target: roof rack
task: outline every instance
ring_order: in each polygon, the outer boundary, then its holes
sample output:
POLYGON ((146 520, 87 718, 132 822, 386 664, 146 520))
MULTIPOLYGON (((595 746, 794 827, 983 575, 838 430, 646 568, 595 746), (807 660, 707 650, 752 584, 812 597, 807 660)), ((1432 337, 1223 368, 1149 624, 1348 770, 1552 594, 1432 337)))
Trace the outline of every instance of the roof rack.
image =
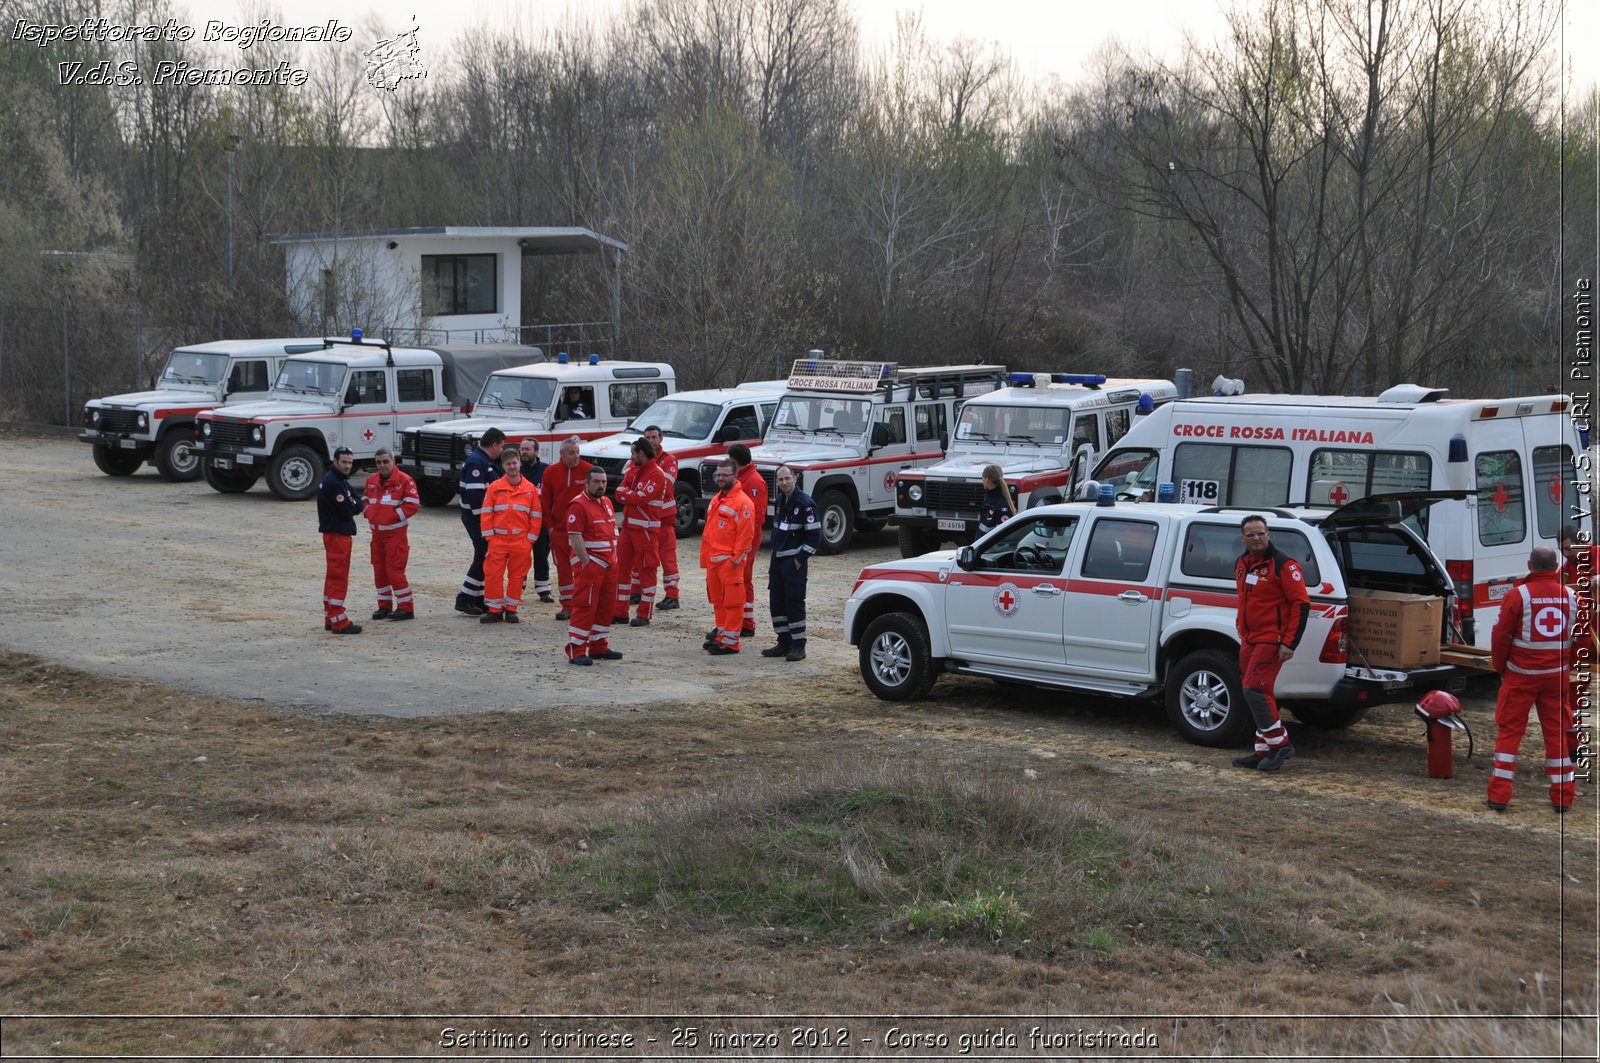
POLYGON ((920 367, 902 367, 893 362, 869 362, 808 358, 795 360, 786 385, 792 390, 837 392, 864 395, 893 390, 896 386, 913 388, 926 397, 935 397, 941 394, 967 395, 974 394, 968 386, 975 383, 989 383, 995 389, 1004 382, 1004 367, 972 364, 920 367))

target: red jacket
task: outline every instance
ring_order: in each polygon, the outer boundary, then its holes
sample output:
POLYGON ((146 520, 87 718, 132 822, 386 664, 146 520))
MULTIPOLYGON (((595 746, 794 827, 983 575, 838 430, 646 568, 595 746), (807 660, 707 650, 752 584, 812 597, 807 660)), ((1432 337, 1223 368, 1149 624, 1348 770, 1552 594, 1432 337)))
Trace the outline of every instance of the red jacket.
POLYGON ((404 531, 411 517, 419 511, 421 506, 418 489, 413 478, 396 468, 386 482, 377 471, 369 475, 364 488, 365 514, 374 533, 383 532, 404 531))
POLYGON ((663 448, 658 453, 656 460, 662 469, 672 481, 676 481, 678 470, 678 460, 663 448))
POLYGON ((642 467, 631 462, 615 493, 617 501, 623 508, 623 525, 628 528, 653 532, 661 527, 663 519, 670 521, 675 517, 676 503, 674 482, 656 461, 652 460, 642 467))
POLYGON ((572 499, 583 493, 585 480, 592 465, 580 458, 575 467, 570 470, 559 461, 544 469, 540 488, 541 506, 546 524, 553 529, 563 528, 567 508, 572 499))
POLYGON ((1574 591, 1562 585, 1558 572, 1536 572, 1515 584, 1502 601, 1499 616, 1491 637, 1492 661, 1497 672, 1534 676, 1560 675, 1567 671, 1573 643, 1573 627, 1578 615, 1578 603, 1574 591))
POLYGON ((1305 631, 1309 615, 1309 598, 1303 572, 1297 562, 1273 546, 1259 561, 1247 552, 1236 561, 1235 577, 1238 600, 1236 623, 1241 642, 1248 644, 1276 643, 1293 648, 1298 645, 1305 631))
POLYGON ((765 481, 757 467, 753 462, 737 470, 737 481, 749 497, 754 508, 756 533, 759 541, 760 530, 764 525, 768 508, 769 491, 765 481))
POLYGON ((609 566, 614 561, 618 536, 614 510, 611 500, 603 495, 597 499, 581 492, 567 507, 563 523, 565 534, 580 533, 589 556, 609 566))

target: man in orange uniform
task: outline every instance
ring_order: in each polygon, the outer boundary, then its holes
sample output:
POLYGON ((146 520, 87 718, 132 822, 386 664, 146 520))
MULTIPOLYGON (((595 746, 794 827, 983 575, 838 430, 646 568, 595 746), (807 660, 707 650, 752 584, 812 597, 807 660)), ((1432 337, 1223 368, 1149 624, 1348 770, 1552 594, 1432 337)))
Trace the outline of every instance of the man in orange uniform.
POLYGON ((663 509, 666 504, 675 506, 673 485, 656 462, 654 450, 649 442, 642 438, 632 444, 631 464, 616 491, 617 502, 623 507, 615 610, 612 617, 612 624, 629 624, 630 597, 638 592, 640 601, 637 617, 630 622, 632 626, 647 626, 653 614, 663 509))
POLYGON ((743 574, 744 590, 741 635, 752 636, 756 633, 753 572, 756 555, 759 551, 768 506, 769 492, 766 482, 753 462, 750 448, 741 442, 729 447, 729 456, 736 463, 738 482, 749 497, 754 509, 754 547, 749 553, 743 574))
POLYGON ((1236 624, 1240 640, 1239 662, 1244 698, 1256 724, 1254 752, 1234 759, 1234 766, 1276 773, 1295 752, 1281 718, 1274 694, 1275 681, 1283 665, 1292 657, 1306 630, 1309 614, 1309 597, 1302 569, 1294 559, 1272 546, 1266 518, 1250 514, 1240 524, 1246 552, 1236 560, 1235 577, 1238 596, 1236 624))
POLYGON ((1573 645, 1573 627, 1579 613, 1576 592, 1562 585, 1557 552, 1549 547, 1536 547, 1529 556, 1529 574, 1505 595, 1491 639, 1492 663, 1502 679, 1496 706, 1497 738, 1486 803, 1492 811, 1504 811, 1510 803, 1519 747, 1525 732, 1530 707, 1536 708, 1545 744, 1545 767, 1552 806, 1557 813, 1566 813, 1574 798, 1574 769, 1569 744, 1568 671, 1573 645))
POLYGON ((538 492, 531 481, 521 476, 521 457, 516 451, 504 451, 501 460, 503 476, 489 484, 485 492, 481 528, 488 543, 484 569, 486 614, 480 618, 480 623, 520 622, 518 612, 526 578, 532 563, 532 546, 540 535, 542 520, 538 492))
POLYGON ((559 602, 561 607, 556 616, 556 620, 571 620, 574 589, 572 554, 566 529, 566 516, 569 503, 584 492, 585 481, 591 465, 579 458, 580 438, 573 435, 562 443, 558 462, 544 471, 540 491, 544 518, 552 528, 551 551, 556 563, 559 602))
POLYGON ((674 487, 671 508, 663 507, 662 532, 659 548, 663 595, 659 608, 664 611, 680 608, 679 594, 680 580, 676 526, 677 511, 676 484, 678 473, 678 460, 664 448, 663 434, 660 427, 652 425, 645 429, 644 437, 656 450, 657 462, 674 487))
POLYGON ((716 616, 716 624, 702 647, 714 656, 739 653, 745 603, 745 572, 759 542, 760 519, 751 500, 737 481, 734 460, 726 459, 717 466, 715 481, 719 492, 711 499, 701 540, 700 564, 706 571, 707 594, 716 616))
MULTIPOLYGON (((607 478, 604 469, 591 467, 584 482, 584 491, 567 506, 564 527, 574 573, 574 586, 566 652, 570 664, 592 665, 595 660, 619 660, 623 654, 609 648, 610 618, 616 596, 617 574, 617 528, 613 504, 606 496, 607 478)), ((563 466, 557 465, 546 471, 546 483, 551 472, 563 466)))
POLYGON ((371 527, 370 553, 377 590, 377 607, 372 620, 404 621, 414 619, 414 597, 405 572, 409 557, 408 522, 421 508, 417 486, 410 476, 397 468, 390 448, 380 448, 375 455, 376 471, 367 478, 364 490, 364 514, 371 527))

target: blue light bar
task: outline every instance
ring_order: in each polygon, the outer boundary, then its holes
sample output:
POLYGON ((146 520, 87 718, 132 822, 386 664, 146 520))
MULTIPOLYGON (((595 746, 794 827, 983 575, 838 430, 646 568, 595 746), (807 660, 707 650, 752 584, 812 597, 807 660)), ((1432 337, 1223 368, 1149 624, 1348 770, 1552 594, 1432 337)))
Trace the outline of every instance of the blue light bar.
POLYGON ((1092 388, 1096 388, 1106 383, 1107 378, 1104 374, 1038 373, 1013 372, 1006 375, 1008 384, 1021 387, 1035 387, 1047 383, 1078 385, 1092 388))

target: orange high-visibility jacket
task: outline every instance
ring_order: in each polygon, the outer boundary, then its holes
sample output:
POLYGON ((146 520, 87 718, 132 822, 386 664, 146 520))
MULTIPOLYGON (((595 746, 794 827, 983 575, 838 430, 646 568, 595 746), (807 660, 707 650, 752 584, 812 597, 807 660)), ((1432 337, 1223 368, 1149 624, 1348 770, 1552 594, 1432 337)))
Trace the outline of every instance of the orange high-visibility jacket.
POLYGON ((700 559, 701 567, 707 568, 734 561, 742 565, 760 533, 761 521, 750 498, 736 481, 726 495, 719 493, 712 498, 706 517, 705 529, 702 534, 700 559))
POLYGON ((484 506, 480 519, 482 534, 494 542, 493 536, 507 536, 513 542, 524 537, 529 543, 538 538, 542 525, 539 491, 525 476, 514 486, 504 476, 489 484, 485 491, 484 506))

